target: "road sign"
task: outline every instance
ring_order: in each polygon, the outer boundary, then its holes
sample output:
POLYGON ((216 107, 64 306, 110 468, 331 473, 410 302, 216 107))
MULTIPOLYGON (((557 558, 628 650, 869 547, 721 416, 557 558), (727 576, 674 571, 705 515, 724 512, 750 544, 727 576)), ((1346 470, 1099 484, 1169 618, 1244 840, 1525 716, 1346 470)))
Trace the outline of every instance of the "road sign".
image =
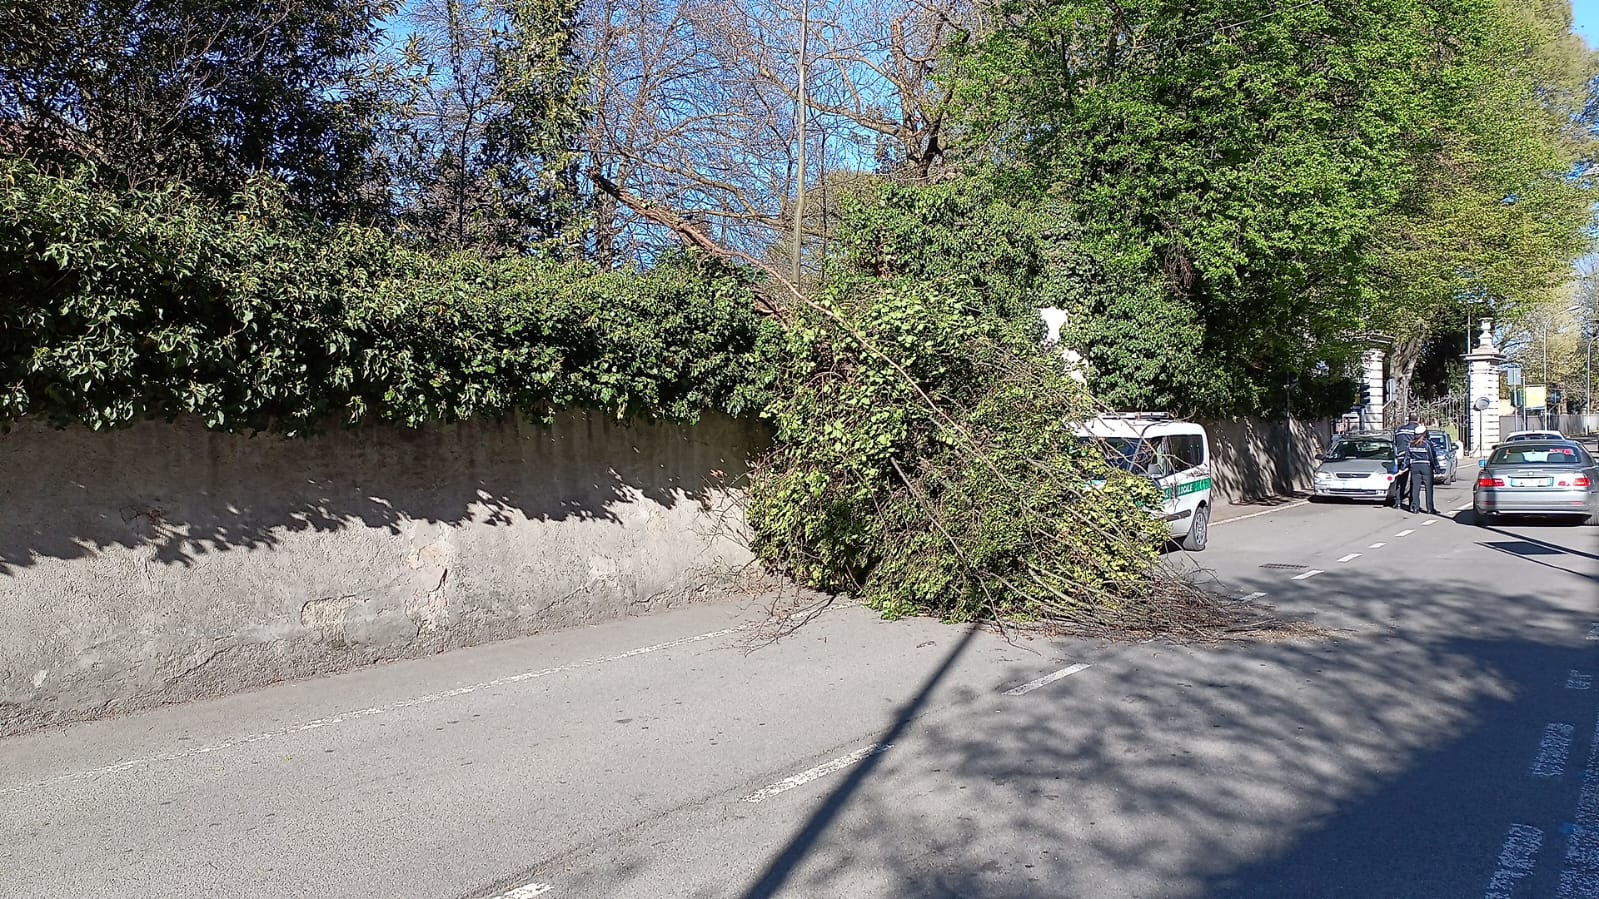
POLYGON ((1535 409, 1545 408, 1547 404, 1547 385, 1529 385, 1524 388, 1524 408, 1535 409))

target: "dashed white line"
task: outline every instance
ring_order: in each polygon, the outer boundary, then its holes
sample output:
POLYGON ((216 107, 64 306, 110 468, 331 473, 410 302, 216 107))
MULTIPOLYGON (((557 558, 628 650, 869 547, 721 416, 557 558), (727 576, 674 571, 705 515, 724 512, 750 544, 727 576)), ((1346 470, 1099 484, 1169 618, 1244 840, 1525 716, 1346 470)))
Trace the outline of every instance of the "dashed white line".
POLYGON ((1324 570, 1312 569, 1301 574, 1294 576, 1291 580, 1304 580, 1326 572, 1324 570))
POLYGON ((1357 558, 1361 557, 1362 553, 1350 553, 1336 560, 1341 563, 1347 563, 1357 558))
POLYGON ((1517 883, 1532 873, 1535 868, 1536 857, 1541 849, 1543 834, 1541 829, 1529 825, 1517 823, 1510 826, 1498 857, 1498 866, 1487 887, 1484 899, 1512 899, 1517 883))
MULTIPOLYGON (((1004 695, 1015 696, 1020 696, 1061 679, 1089 668, 1088 664, 1079 663, 1056 671, 1008 690, 1004 691, 1004 695)), ((1258 596, 1264 594, 1254 594, 1258 596)))
POLYGON ((551 884, 535 882, 495 896, 489 899, 531 899, 549 892, 552 888, 551 884))
POLYGON ((1378 543, 1371 544, 1369 548, 1372 549, 1379 549, 1385 547, 1387 544, 1384 542, 1376 542, 1378 543))
POLYGON ((1405 537, 1410 535, 1414 533, 1414 529, 1406 529, 1394 535, 1396 537, 1405 537))
POLYGON ((1565 684, 1566 689, 1585 691, 1591 689, 1593 678, 1591 674, 1587 674, 1575 669, 1568 671, 1568 677, 1565 684))
MULTIPOLYGON (((1568 838, 1564 869, 1561 874, 1557 896, 1561 899, 1589 899, 1599 895, 1599 739, 1595 739, 1592 744, 1585 769, 1573 828, 1568 838)), ((1599 718, 1595 726, 1599 729, 1599 718)))
POLYGON ((1239 601, 1246 602, 1261 598, 1267 595, 1264 591, 1257 591, 1241 597, 1239 601))
POLYGON ((869 745, 844 756, 829 761, 795 775, 762 788, 741 798, 742 802, 757 803, 820 778, 852 766, 871 756, 892 748, 892 743, 869 745))
POLYGON ((102 767, 69 773, 39 781, 0 789, 0 796, 21 793, 77 780, 86 779, 229 749, 261 741, 279 738, 428 704, 484 690, 592 667, 638 656, 727 636, 756 627, 765 622, 755 621, 733 627, 633 649, 613 656, 586 659, 568 664, 533 670, 439 692, 410 697, 379 706, 349 711, 269 731, 228 739, 215 743, 148 757, 130 759, 102 767))
POLYGON ((1528 772, 1534 777, 1558 777, 1565 773, 1572 741, 1576 728, 1571 723, 1556 723, 1546 724, 1537 754, 1528 772))
POLYGON ((1422 522, 1422 526, 1429 526, 1437 523, 1438 519, 1429 519, 1422 522))
POLYGON ((1591 623, 1586 634, 1586 639, 1592 641, 1599 640, 1599 622, 1591 623))

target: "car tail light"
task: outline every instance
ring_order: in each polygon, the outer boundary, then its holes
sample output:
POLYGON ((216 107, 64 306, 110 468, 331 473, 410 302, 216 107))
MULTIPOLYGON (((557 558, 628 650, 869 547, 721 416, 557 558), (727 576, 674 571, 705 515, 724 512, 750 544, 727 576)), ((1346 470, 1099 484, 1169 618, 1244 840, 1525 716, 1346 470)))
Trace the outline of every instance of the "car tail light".
POLYGON ((1485 474, 1479 477, 1477 484, 1478 487, 1490 488, 1497 487, 1505 487, 1505 482, 1503 479, 1489 476, 1485 474))
POLYGON ((1591 481, 1588 477, 1580 476, 1573 481, 1573 486, 1585 488, 1591 486, 1591 481))

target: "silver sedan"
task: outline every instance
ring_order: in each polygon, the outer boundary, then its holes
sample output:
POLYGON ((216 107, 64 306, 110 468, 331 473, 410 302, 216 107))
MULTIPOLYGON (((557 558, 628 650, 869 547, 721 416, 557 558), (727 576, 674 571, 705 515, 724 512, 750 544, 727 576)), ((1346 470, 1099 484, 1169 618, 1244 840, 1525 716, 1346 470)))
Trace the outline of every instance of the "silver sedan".
POLYGON ((1474 490, 1474 510, 1478 524, 1489 524, 1498 515, 1537 515, 1578 517, 1589 522, 1599 522, 1599 464, 1581 445, 1567 441, 1537 441, 1527 440, 1499 446, 1483 464, 1474 490))

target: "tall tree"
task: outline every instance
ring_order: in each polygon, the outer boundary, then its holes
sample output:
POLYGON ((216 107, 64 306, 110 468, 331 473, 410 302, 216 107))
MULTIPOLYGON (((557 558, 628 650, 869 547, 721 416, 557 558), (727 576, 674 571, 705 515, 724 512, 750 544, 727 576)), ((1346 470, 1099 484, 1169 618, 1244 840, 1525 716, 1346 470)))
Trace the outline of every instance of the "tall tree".
POLYGON ((419 0, 406 8, 402 20, 410 35, 398 69, 412 89, 394 122, 389 147, 397 188, 399 223, 406 232, 423 243, 497 253, 563 248, 578 240, 574 164, 585 117, 583 70, 576 53, 577 0, 419 0))
MULTIPOLYGON (((972 162, 999 160, 1004 178, 1024 192, 1054 196, 1069 204, 1119 286, 1079 313, 1079 339, 1111 399, 1227 412, 1282 408, 1277 396, 1298 378, 1348 359, 1351 334, 1391 320, 1385 311, 1410 307, 1414 319, 1429 316, 1391 294, 1410 287, 1416 269, 1442 270, 1403 251, 1404 221, 1437 229, 1441 218, 1459 218, 1454 234, 1493 225, 1477 269, 1512 266, 1518 253, 1536 250, 1542 263, 1567 252, 1560 231, 1535 224, 1571 221, 1570 156, 1513 138, 1514 131, 1536 134, 1565 107, 1563 100, 1539 107, 1537 88, 1549 81, 1516 61, 1515 32, 1499 0, 1120 0, 1010 0, 999 5, 992 26, 959 55, 959 92, 972 162), (1451 192, 1471 179, 1462 146, 1488 163, 1513 163, 1475 203, 1451 192), (1504 133, 1456 124, 1467 113, 1504 133), (1521 228, 1528 238, 1507 247, 1493 242, 1521 228), (1471 91, 1496 86, 1495 100, 1472 100, 1471 91)), ((1448 240, 1422 240, 1457 269, 1472 261, 1448 240)))
POLYGON ((0 149, 50 165, 89 162, 128 188, 177 179, 212 197, 230 195, 254 173, 265 172, 284 180, 301 206, 329 218, 357 214, 370 194, 369 150, 378 97, 365 72, 387 0, 287 0, 270 4, 233 0, 17 0, 0 6, 0 149))
POLYGON ((1436 118, 1414 141, 1414 176, 1393 208, 1380 221, 1372 243, 1372 305, 1367 316, 1371 329, 1393 336, 1392 369, 1398 385, 1396 415, 1409 403, 1411 380, 1430 337, 1456 327, 1474 311, 1511 323, 1553 301, 1571 276, 1573 263, 1588 245, 1595 186, 1590 170, 1595 152, 1591 88, 1596 72, 1595 56, 1572 31, 1571 9, 1567 0, 1502 0, 1479 8, 1477 16, 1438 49, 1443 76, 1434 83, 1436 118))

